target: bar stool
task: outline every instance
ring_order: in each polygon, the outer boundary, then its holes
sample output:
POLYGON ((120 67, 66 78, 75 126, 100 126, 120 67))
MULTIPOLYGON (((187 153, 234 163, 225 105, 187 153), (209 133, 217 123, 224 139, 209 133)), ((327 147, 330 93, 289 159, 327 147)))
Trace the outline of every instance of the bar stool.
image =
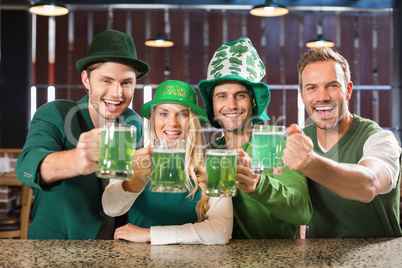
MULTIPOLYGON (((30 221, 30 215, 33 197, 33 189, 30 187, 18 181, 16 181, 6 178, 0 178, 0 186, 21 186, 21 210, 20 214, 18 218, 8 217, 0 220, 0 238, 14 238, 27 239, 28 235, 28 229, 30 221)), ((14 173, 12 176, 16 174, 14 173)))

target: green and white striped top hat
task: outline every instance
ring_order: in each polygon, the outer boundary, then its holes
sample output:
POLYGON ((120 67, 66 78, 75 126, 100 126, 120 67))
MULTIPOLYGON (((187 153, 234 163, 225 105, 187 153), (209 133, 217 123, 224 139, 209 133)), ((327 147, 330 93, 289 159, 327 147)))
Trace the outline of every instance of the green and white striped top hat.
POLYGON ((209 121, 214 127, 219 128, 221 127, 214 119, 212 100, 213 91, 217 83, 227 80, 235 80, 243 83, 252 90, 256 104, 253 108, 253 123, 256 124, 260 122, 270 120, 265 112, 270 100, 270 93, 267 85, 261 81, 265 74, 265 67, 250 39, 246 37, 242 37, 235 41, 223 44, 214 54, 209 64, 207 74, 207 79, 199 82, 198 87, 201 96, 203 100, 209 121))

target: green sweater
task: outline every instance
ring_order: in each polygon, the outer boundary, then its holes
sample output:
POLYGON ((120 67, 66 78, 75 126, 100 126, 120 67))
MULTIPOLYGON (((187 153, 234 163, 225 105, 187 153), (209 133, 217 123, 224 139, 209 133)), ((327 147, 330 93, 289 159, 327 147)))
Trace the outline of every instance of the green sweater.
MULTIPOLYGON (((312 218, 309 225, 309 238, 355 237, 391 237, 402 236, 399 224, 399 209, 400 195, 399 190, 400 180, 398 180, 397 187, 387 194, 383 194, 377 195, 370 204, 343 198, 327 188, 309 179, 309 190, 314 210, 312 218)), ((375 122, 354 115, 352 123, 345 135, 326 153, 321 151, 317 141, 317 128, 315 124, 307 126, 303 131, 313 140, 315 152, 325 157, 341 163, 350 163, 357 164, 363 155, 363 148, 364 144, 368 138, 375 133, 382 130, 375 122)))
MULTIPOLYGON (((95 173, 84 176, 80 176, 59 181, 47 187, 40 184, 40 176, 39 169, 41 163, 46 156, 52 153, 75 148, 80 134, 94 128, 88 109, 88 95, 76 103, 65 100, 57 100, 46 104, 39 108, 31 122, 30 131, 15 168, 18 179, 22 182, 34 188, 35 199, 32 213, 33 221, 28 232, 28 238, 33 239, 95 239, 101 225, 103 212, 101 202, 103 190, 103 180, 96 177, 95 173)), ((137 145, 141 144, 142 131, 141 118, 133 110, 129 109, 119 118, 120 122, 137 125, 137 145)))
MULTIPOLYGON (((296 225, 306 225, 312 216, 312 207, 308 191, 307 180, 301 173, 285 168, 284 174, 276 175, 272 177, 266 174, 262 174, 258 185, 255 191, 249 194, 239 190, 233 199, 234 213, 234 222, 232 239, 258 239, 281 238, 296 238, 296 225)), ((225 139, 222 137, 216 139, 206 147, 206 149, 225 148, 225 139)), ((252 149, 249 141, 241 147, 252 158, 252 149)))

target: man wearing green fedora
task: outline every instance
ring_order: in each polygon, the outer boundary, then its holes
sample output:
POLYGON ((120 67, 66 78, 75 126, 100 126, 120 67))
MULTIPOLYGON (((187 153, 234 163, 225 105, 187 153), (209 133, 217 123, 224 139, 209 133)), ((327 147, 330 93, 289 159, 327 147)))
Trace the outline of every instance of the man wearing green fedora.
MULTIPOLYGON (((109 30, 96 35, 90 47, 87 57, 77 61, 76 65, 88 94, 77 102, 65 100, 57 100, 46 104, 38 109, 30 124, 30 131, 15 168, 18 179, 22 182, 34 188, 35 192, 35 200, 32 213, 33 221, 28 232, 28 238, 33 239, 85 239, 106 238, 100 232, 104 214, 102 210, 101 199, 103 191, 103 181, 95 176, 98 159, 98 128, 109 122, 117 122, 135 125, 137 129, 137 141, 141 141, 142 133, 141 117, 132 110, 128 109, 133 97, 136 81, 149 72, 149 66, 137 58, 134 42, 131 36, 118 31, 109 30)), ((110 230, 112 236, 114 229, 114 224, 110 224, 110 230)))
POLYGON ((233 199, 234 216, 233 237, 238 239, 295 238, 297 225, 306 225, 312 216, 312 208, 309 196, 306 178, 301 173, 285 168, 283 174, 271 176, 265 173, 260 175, 251 173, 251 162, 252 152, 250 144, 253 125, 270 119, 265 112, 270 100, 269 87, 261 81, 265 73, 265 67, 249 38, 244 37, 235 41, 224 44, 216 51, 208 66, 207 79, 200 81, 198 86, 211 125, 217 128, 222 128, 224 136, 216 139, 206 147, 215 148, 238 149, 239 161, 237 179, 238 194, 233 199))

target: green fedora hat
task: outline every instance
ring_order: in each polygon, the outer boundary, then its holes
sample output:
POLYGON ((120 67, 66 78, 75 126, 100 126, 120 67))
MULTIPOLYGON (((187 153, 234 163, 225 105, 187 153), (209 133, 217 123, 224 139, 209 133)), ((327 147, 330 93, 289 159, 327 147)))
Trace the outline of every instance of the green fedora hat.
POLYGON ((150 68, 148 64, 138 59, 134 42, 131 36, 122 32, 114 30, 107 30, 98 34, 93 40, 90 46, 87 57, 79 60, 76 63, 76 67, 79 72, 81 72, 87 68, 91 64, 102 62, 116 62, 132 66, 135 69, 139 72, 138 80, 149 72, 150 68))
POLYGON ((265 121, 270 120, 268 116, 265 112, 270 100, 270 92, 268 86, 261 81, 265 74, 265 67, 250 39, 246 37, 242 37, 237 40, 223 44, 214 54, 209 64, 207 72, 207 79, 200 81, 198 87, 200 94, 205 105, 205 109, 208 115, 209 121, 211 125, 217 128, 222 128, 214 119, 212 101, 212 97, 216 84, 222 81, 235 80, 244 83, 253 93, 256 105, 253 109, 253 123, 256 124, 265 121))
POLYGON ((141 108, 141 112, 144 117, 148 117, 149 114, 152 108, 157 105, 163 103, 173 103, 182 105, 190 108, 195 111, 198 116, 201 125, 207 121, 207 114, 202 108, 198 106, 198 100, 196 92, 192 86, 185 82, 180 81, 176 80, 169 80, 161 83, 157 88, 155 92, 154 99, 144 104, 141 108))

